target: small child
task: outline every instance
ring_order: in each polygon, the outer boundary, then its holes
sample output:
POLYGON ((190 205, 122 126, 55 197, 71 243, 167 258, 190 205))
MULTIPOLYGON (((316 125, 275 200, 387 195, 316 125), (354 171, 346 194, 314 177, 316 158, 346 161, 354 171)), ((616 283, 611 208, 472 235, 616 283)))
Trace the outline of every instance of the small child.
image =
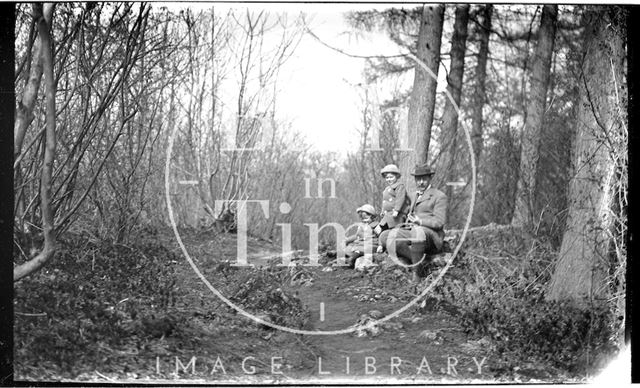
MULTIPOLYGON (((401 175, 399 168, 395 164, 391 164, 384 167, 381 172, 388 185, 383 191, 382 212, 382 219, 379 224, 378 235, 386 230, 391 229, 404 222, 410 205, 410 199, 407 194, 404 183, 399 182, 401 175)), ((383 251, 382 245, 377 248, 378 253, 383 251)))
POLYGON ((373 251, 373 247, 378 246, 378 235, 375 231, 378 226, 377 218, 375 209, 372 205, 366 204, 356 210, 361 220, 355 235, 345 238, 346 248, 345 246, 346 263, 348 267, 353 269, 357 258, 373 251))

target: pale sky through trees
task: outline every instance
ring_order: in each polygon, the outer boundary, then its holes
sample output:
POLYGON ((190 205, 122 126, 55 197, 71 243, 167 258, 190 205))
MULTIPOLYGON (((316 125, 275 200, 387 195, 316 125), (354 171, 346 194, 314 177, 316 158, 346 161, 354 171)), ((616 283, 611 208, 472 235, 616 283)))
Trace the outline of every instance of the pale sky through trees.
MULTIPOLYGON (((343 152, 356 149, 359 141, 358 131, 361 126, 361 91, 355 85, 363 83, 364 59, 349 57, 325 46, 309 34, 305 34, 296 51, 288 63, 284 65, 283 74, 289 74, 283 78, 282 88, 285 92, 280 96, 279 109, 293 119, 296 127, 305 134, 314 147, 320 150, 325 150, 343 152)), ((381 34, 356 37, 346 23, 342 12, 328 9, 310 15, 310 28, 318 38, 328 45, 356 55, 395 54, 398 50, 381 34)))
MULTIPOLYGON (((291 125, 291 130, 302 133, 313 148, 320 151, 334 151, 343 154, 358 147, 362 110, 362 90, 355 85, 364 83, 363 74, 366 59, 350 57, 326 46, 309 34, 304 34, 294 53, 283 66, 278 81, 278 93, 276 105, 276 119, 291 125)), ((293 20, 299 13, 304 13, 309 27, 314 34, 326 44, 350 54, 363 56, 384 55, 395 55, 399 53, 397 47, 381 33, 357 33, 345 21, 344 14, 351 10, 386 9, 389 5, 364 4, 255 4, 247 7, 257 12, 264 10, 272 14, 287 14, 288 19, 293 20)), ((157 3, 177 12, 180 8, 188 8, 195 12, 202 10, 210 10, 212 6, 221 14, 232 8, 240 11, 248 6, 206 3, 157 3)), ((273 30, 274 36, 280 32, 273 30)))

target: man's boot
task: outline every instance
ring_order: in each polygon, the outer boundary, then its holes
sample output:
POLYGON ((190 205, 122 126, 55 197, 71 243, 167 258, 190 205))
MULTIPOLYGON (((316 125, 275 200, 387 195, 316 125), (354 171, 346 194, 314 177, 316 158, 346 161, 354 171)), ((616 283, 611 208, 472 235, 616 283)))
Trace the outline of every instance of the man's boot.
POLYGON ((424 265, 425 250, 426 244, 423 242, 412 242, 411 247, 411 260, 413 265, 412 272, 413 272, 412 281, 415 283, 419 283, 421 279, 419 275, 421 271, 421 269, 424 265))

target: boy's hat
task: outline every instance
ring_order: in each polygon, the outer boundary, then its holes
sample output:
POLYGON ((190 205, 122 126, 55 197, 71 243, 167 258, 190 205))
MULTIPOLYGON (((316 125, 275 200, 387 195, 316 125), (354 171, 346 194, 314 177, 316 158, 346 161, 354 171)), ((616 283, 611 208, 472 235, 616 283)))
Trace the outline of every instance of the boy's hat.
POLYGON ((423 164, 421 165, 416 165, 414 170, 415 171, 411 173, 411 175, 416 176, 426 176, 424 175, 430 176, 434 174, 436 172, 427 164, 423 164))
POLYGON ((381 173, 383 177, 388 173, 394 173, 398 175, 399 176, 401 176, 401 173, 398 167, 394 164, 390 164, 386 166, 381 170, 381 173))
POLYGON ((375 209, 372 205, 368 204, 364 204, 366 205, 363 205, 356 210, 356 213, 365 212, 371 215, 375 215, 376 214, 375 209))

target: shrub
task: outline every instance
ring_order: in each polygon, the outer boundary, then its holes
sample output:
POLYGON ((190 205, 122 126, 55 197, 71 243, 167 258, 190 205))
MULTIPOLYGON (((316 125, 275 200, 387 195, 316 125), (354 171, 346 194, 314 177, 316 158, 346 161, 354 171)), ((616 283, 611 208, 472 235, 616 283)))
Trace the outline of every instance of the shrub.
POLYGON ((540 361, 571 372, 581 373, 598 366, 616 349, 610 339, 612 335, 609 308, 603 304, 593 304, 587 307, 580 306, 570 302, 545 301, 541 291, 523 292, 523 290, 509 289, 502 281, 492 281, 478 288, 478 294, 470 294, 460 299, 462 325, 468 334, 484 336, 488 336, 494 344, 496 352, 516 366, 520 362, 540 361))
MULTIPOLYGON (((469 335, 487 337, 492 340, 493 349, 502 357, 503 365, 512 367, 537 362, 573 373, 582 373, 601 366, 616 351, 615 338, 615 319, 610 306, 604 302, 579 305, 571 302, 546 301, 544 293, 551 275, 556 253, 549 242, 536 238, 526 244, 527 252, 518 256, 504 252, 514 251, 509 234, 518 232, 505 230, 504 235, 496 244, 491 237, 496 233, 492 228, 488 238, 479 235, 465 244, 465 256, 461 255, 456 259, 455 265, 435 287, 429 305, 445 309, 457 315, 463 327, 469 335)), ((524 247, 520 241, 517 248, 524 247)))
POLYGON ((48 265, 39 272, 17 283, 15 289, 15 313, 14 331, 17 373, 45 361, 54 361, 60 367, 70 373, 72 369, 82 359, 92 362, 102 362, 105 355, 104 349, 124 346, 134 336, 144 336, 148 333, 140 329, 140 322, 159 313, 163 314, 174 303, 176 295, 174 269, 177 257, 170 251, 158 244, 141 242, 137 245, 128 246, 104 242, 87 241, 77 235, 60 241, 56 255, 48 265))

